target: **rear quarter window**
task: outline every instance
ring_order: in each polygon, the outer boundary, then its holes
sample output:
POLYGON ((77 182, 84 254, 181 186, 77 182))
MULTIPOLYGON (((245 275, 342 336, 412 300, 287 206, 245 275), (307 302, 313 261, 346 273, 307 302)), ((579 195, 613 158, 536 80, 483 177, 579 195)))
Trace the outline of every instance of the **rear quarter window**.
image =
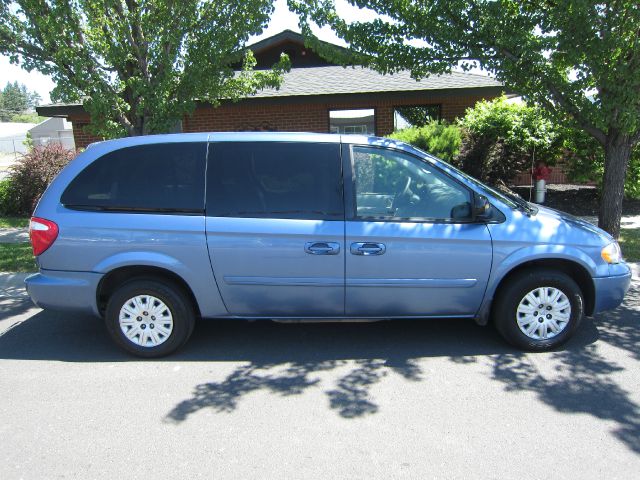
POLYGON ((79 173, 62 194, 61 203, 69 208, 96 210, 200 213, 204 211, 205 172, 207 143, 175 143, 142 145, 125 148, 108 153, 96 160, 79 173))

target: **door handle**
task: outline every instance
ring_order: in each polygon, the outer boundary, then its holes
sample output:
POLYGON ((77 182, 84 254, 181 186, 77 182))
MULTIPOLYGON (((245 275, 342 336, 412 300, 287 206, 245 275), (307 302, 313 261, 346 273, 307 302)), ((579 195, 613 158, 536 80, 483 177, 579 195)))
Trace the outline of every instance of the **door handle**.
POLYGON ((340 251, 340 247, 339 243, 335 242, 306 242, 304 249, 306 253, 317 255, 337 255, 340 251))
POLYGON ((386 246, 382 243, 362 242, 356 242, 351 244, 350 250, 351 254, 356 255, 368 256, 373 255, 380 255, 384 254, 386 250, 386 246))

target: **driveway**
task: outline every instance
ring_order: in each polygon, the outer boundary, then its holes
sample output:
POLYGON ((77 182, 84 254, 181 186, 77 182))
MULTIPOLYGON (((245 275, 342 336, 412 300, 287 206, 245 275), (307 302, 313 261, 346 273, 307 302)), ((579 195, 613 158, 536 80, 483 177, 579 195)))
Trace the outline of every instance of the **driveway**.
POLYGON ((524 354, 506 346, 492 328, 482 328, 467 320, 398 321, 363 324, 309 324, 283 325, 266 322, 200 321, 187 348, 168 359, 144 362, 119 353, 107 338, 102 323, 91 317, 40 311, 15 292, 0 302, 0 475, 1 479, 116 478, 314 479, 543 478, 637 478, 640 465, 640 282, 635 281, 625 304, 615 311, 585 321, 576 337, 563 350, 545 354, 524 354))

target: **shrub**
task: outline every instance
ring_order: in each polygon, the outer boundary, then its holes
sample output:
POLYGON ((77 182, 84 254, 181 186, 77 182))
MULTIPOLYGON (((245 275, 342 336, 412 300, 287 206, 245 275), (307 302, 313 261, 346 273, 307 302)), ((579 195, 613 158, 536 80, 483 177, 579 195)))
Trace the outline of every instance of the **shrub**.
POLYGON ((436 121, 431 121, 421 127, 411 127, 396 131, 388 137, 399 140, 410 144, 444 160, 450 162, 457 156, 462 142, 461 135, 461 130, 458 126, 436 121))
POLYGON ((462 129, 462 146, 459 154, 454 163, 466 172, 488 183, 509 182, 518 172, 530 170, 535 151, 535 160, 553 165, 562 153, 562 140, 557 127, 545 117, 541 109, 509 101, 503 96, 491 101, 480 101, 474 107, 467 110, 465 117, 459 120, 458 124, 462 129))
POLYGON ((629 198, 640 199, 640 145, 636 145, 632 153, 627 173, 625 184, 625 195, 629 198))
POLYGON ((21 157, 10 169, 8 189, 11 207, 16 210, 4 214, 17 215, 30 215, 42 194, 49 184, 68 162, 75 157, 76 151, 64 148, 60 143, 52 143, 45 146, 36 146, 29 152, 21 157))
POLYGON ((21 113, 13 115, 10 120, 11 122, 26 123, 34 123, 38 124, 47 119, 47 117, 43 117, 34 112, 35 113, 21 113))
POLYGON ((10 179, 5 179, 0 181, 0 215, 7 216, 14 215, 18 209, 17 204, 17 200, 15 197, 15 190, 12 186, 12 183, 10 179))

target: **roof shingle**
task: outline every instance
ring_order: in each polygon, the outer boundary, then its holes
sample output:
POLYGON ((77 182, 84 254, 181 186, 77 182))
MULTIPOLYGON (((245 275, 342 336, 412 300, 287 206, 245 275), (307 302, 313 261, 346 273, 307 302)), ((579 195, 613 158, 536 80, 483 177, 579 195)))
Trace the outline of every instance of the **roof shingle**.
POLYGON ((414 91, 492 87, 502 87, 502 83, 490 77, 476 74, 453 72, 449 74, 435 75, 417 81, 410 77, 409 71, 402 71, 394 74, 384 75, 368 68, 360 67, 323 66, 319 67, 295 68, 284 74, 283 81, 279 89, 268 88, 253 94, 253 98, 274 97, 325 95, 383 92, 414 91))

